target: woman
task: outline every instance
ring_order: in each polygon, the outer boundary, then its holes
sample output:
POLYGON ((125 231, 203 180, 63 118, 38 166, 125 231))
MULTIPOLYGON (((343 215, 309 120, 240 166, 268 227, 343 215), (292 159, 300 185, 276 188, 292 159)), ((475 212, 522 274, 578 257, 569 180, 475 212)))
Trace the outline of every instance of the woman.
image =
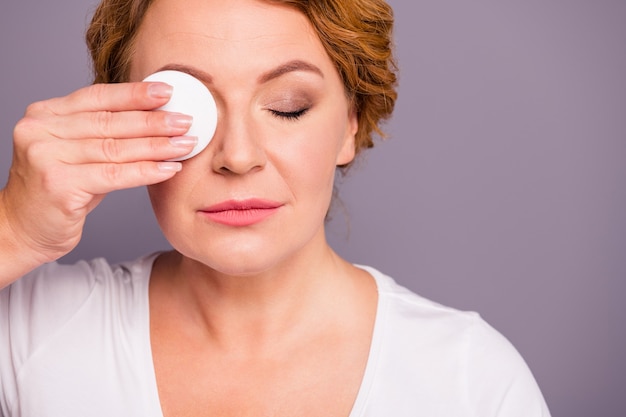
POLYGON ((348 264, 330 249, 324 235, 324 220, 332 194, 335 169, 349 165, 359 150, 369 146, 378 122, 391 114, 395 99, 393 61, 390 53, 391 9, 381 0, 321 1, 103 0, 87 33, 98 84, 65 96, 32 105, 15 129, 15 156, 9 181, 0 198, 1 254, 0 336, 4 346, 0 354, 1 416, 352 416, 548 416, 548 411, 530 372, 512 347, 476 315, 439 306, 405 290, 375 269, 348 264), (69 266, 50 263, 72 249, 79 239, 85 217, 109 191, 146 184, 159 224, 174 250, 113 267, 101 259, 69 266), (220 120, 212 142, 202 153, 184 162, 162 162, 189 153, 196 139, 184 135, 192 122, 188 116, 153 110, 167 102, 173 90, 165 84, 139 82, 162 68, 188 72, 204 82, 216 98, 220 120))

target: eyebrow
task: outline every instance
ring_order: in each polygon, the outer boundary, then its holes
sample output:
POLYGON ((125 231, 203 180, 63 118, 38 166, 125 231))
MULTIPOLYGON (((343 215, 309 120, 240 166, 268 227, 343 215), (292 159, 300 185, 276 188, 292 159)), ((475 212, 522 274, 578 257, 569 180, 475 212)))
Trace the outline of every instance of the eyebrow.
POLYGON ((212 84, 213 78, 210 74, 200 69, 194 67, 181 64, 167 64, 159 69, 158 71, 173 70, 183 72, 188 74, 194 77, 207 84, 212 84))
MULTIPOLYGON (((324 75, 320 68, 312 64, 302 60, 292 60, 277 67, 261 75, 258 79, 258 84, 263 84, 288 73, 301 71, 314 73, 324 79, 324 75)), ((212 84, 213 78, 210 74, 198 68, 182 64, 176 64, 172 63, 162 67, 157 71, 173 70, 187 73, 207 84, 212 84)))
POLYGON ((292 60, 273 69, 265 73, 259 77, 258 82, 262 84, 288 73, 301 71, 310 72, 314 73, 318 75, 322 78, 324 78, 323 72, 316 66, 312 64, 305 61, 299 60, 292 60))

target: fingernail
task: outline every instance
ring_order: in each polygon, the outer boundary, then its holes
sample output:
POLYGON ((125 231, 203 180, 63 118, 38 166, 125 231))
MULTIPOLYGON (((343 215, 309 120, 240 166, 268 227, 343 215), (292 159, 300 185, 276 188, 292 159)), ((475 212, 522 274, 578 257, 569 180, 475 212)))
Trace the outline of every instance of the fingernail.
POLYGON ((188 128, 191 126, 193 119, 192 117, 187 115, 181 114, 169 113, 171 114, 166 115, 166 122, 170 127, 179 128, 188 128))
POLYGON ((148 88, 148 93, 150 97, 159 99, 160 98, 168 98, 172 96, 173 91, 173 87, 167 84, 163 83, 151 83, 148 88))
POLYGON ((183 165, 179 162, 159 162, 157 165, 159 171, 168 173, 181 171, 183 165))
POLYGON ((181 147, 195 146, 198 142, 198 138, 195 136, 178 136, 174 137, 170 137, 169 140, 170 144, 174 146, 181 147))

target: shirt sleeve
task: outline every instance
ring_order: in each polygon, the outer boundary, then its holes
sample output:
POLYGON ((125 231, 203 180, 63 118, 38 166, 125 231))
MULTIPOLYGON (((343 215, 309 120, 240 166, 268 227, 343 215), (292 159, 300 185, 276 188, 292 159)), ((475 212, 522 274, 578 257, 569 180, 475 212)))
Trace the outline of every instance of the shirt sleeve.
POLYGON ((548 408, 536 381, 527 365, 519 353, 506 338, 479 318, 472 328, 469 337, 467 364, 468 398, 477 417, 551 417, 548 408))
POLYGON ((86 262, 80 262, 74 265, 63 265, 56 263, 45 264, 0 291, 0 417, 11 417, 18 393, 18 379, 23 368, 42 345, 67 323, 89 296, 95 283, 92 265, 86 262))
POLYGON ((0 291, 0 376, 0 417, 9 417, 7 401, 7 396, 10 396, 9 391, 14 391, 14 386, 12 390, 8 385, 9 377, 13 370, 9 369, 10 365, 8 347, 8 304, 9 292, 8 287, 0 291))

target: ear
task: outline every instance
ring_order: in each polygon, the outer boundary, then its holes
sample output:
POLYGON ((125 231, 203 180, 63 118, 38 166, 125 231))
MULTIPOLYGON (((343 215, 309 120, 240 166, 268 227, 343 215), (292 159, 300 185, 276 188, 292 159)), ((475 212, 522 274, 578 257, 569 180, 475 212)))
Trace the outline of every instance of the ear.
POLYGON ((337 156, 336 165, 339 166, 345 165, 349 163, 354 159, 356 152, 356 134, 358 131, 358 116, 355 109, 351 108, 349 111, 348 119, 342 144, 337 156))

